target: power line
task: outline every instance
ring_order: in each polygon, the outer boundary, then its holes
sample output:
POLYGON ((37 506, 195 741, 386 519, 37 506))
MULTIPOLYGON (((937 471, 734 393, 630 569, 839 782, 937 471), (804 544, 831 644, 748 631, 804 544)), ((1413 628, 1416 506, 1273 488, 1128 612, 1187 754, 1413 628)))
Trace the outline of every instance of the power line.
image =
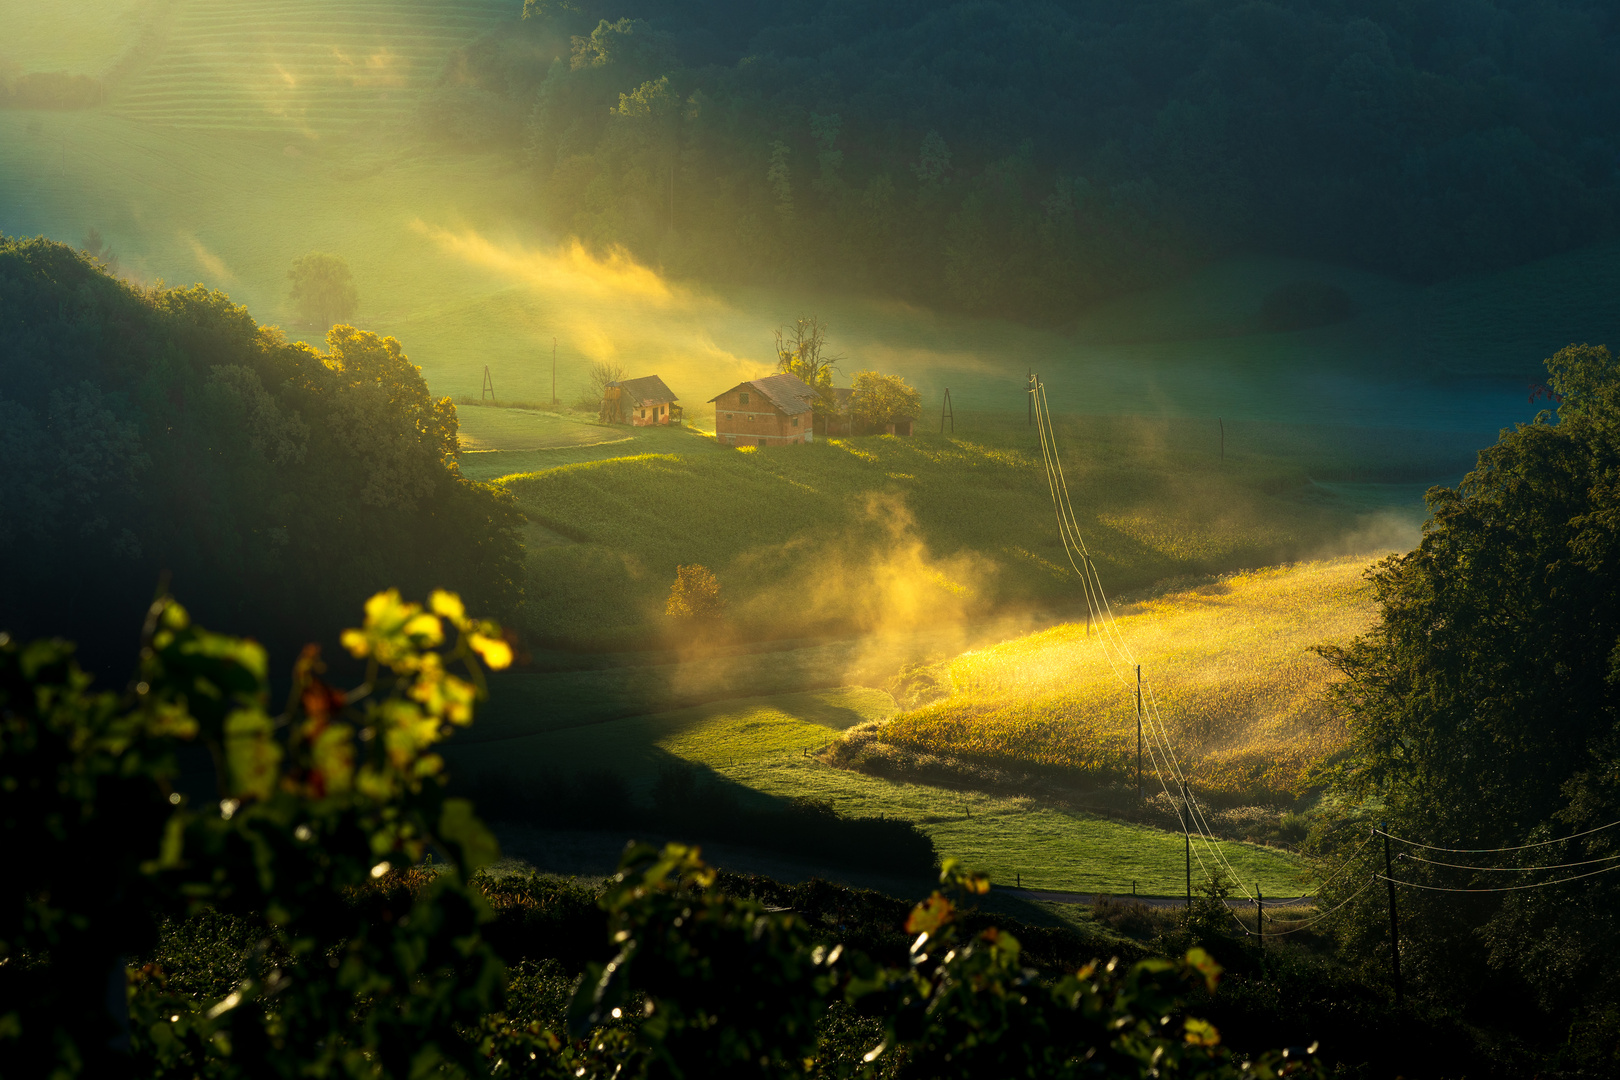
POLYGON ((1483 872, 1529 872, 1556 869, 1562 869, 1613 862, 1620 859, 1620 854, 1582 861, 1534 866, 1512 867, 1485 867, 1451 863, 1427 859, 1418 856, 1402 854, 1401 858, 1430 865, 1483 872))
MULTIPOLYGON (((1109 649, 1117 653, 1127 671, 1135 664, 1135 657, 1121 634, 1094 563, 1084 543, 1057 451, 1044 384, 1032 378, 1031 397, 1046 471, 1060 534, 1068 558, 1084 586, 1088 607, 1098 623, 1104 656, 1117 680, 1129 688, 1129 681, 1121 671, 1109 649)), ((1149 683, 1150 733, 1161 746, 1170 773, 1182 789, 1186 817, 1178 810, 1184 833, 1190 835, 1189 821, 1198 828, 1201 843, 1209 849, 1212 858, 1248 899, 1255 900, 1225 855, 1206 817, 1190 797, 1188 779, 1180 766, 1149 683)), ((1174 802, 1162 775, 1158 774, 1158 753, 1154 753, 1155 769, 1167 797, 1174 802)), ((1197 857, 1206 876, 1211 876, 1201 854, 1197 857)))
POLYGON ((1363 840, 1361 845, 1331 874, 1320 882, 1313 891, 1298 899, 1306 899, 1318 894, 1341 873, 1355 863, 1367 846, 1372 841, 1374 833, 1370 832, 1363 840))
POLYGON ((1492 893, 1523 890, 1543 887, 1565 883, 1620 870, 1620 863, 1598 870, 1549 881, 1507 886, 1476 888, 1464 888, 1437 886, 1384 877, 1394 884, 1437 892, 1460 893, 1492 893))
MULTIPOLYGON (((1122 634, 1078 525, 1056 445, 1044 384, 1030 375, 1031 420, 1036 424, 1059 533, 1067 556, 1083 587, 1089 615, 1098 623, 1101 652, 1115 678, 1129 689, 1131 682, 1125 673, 1138 663, 1122 634)), ((1175 810, 1184 832, 1189 838, 1196 825, 1200 841, 1248 899, 1259 901, 1243 884, 1217 840, 1206 816, 1190 796, 1189 783, 1175 753, 1151 683, 1142 679, 1138 668, 1138 686, 1146 692, 1149 737, 1147 748, 1166 798, 1176 806, 1163 772, 1167 771, 1181 786, 1184 805, 1175 810), (1161 754, 1166 768, 1161 770, 1161 754)), ((1411 856, 1402 857, 1431 865, 1482 872, 1532 872, 1608 863, 1603 869, 1543 882, 1484 888, 1456 888, 1404 881, 1375 873, 1367 884, 1330 910, 1304 925, 1272 935, 1281 936, 1310 928, 1356 899, 1377 881, 1438 892, 1479 893, 1515 891, 1561 884, 1620 870, 1620 855, 1568 863, 1528 867, 1479 867, 1411 856)), ((1487 854, 1527 850, 1566 842, 1619 826, 1617 821, 1562 838, 1498 848, 1464 849, 1432 845, 1396 836, 1376 827, 1359 848, 1309 895, 1314 895, 1355 862, 1375 834, 1418 849, 1458 854, 1487 854)), ((1205 875, 1212 877, 1201 853, 1192 848, 1205 875)), ((1251 934, 1236 915, 1227 908, 1246 934, 1251 934)))
POLYGON ((1308 922, 1291 928, 1285 931, 1277 931, 1267 934, 1268 937, 1278 937, 1300 932, 1311 928, 1319 924, 1355 900, 1369 888, 1376 884, 1377 877, 1375 876, 1344 900, 1332 908, 1320 913, 1308 922))
POLYGON ((1513 846, 1481 849, 1462 849, 1430 845, 1396 836, 1380 829, 1376 831, 1394 841, 1421 849, 1460 854, 1485 854, 1521 850, 1561 843, 1603 831, 1620 825, 1620 821, 1616 821, 1568 836, 1556 839, 1513 846))

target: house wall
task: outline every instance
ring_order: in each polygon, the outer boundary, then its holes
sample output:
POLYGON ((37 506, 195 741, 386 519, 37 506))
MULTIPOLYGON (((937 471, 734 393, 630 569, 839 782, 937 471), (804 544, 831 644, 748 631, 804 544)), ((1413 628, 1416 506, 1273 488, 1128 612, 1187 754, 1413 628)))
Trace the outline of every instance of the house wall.
POLYGON ((664 426, 670 423, 669 405, 665 404, 634 407, 630 410, 629 421, 634 426, 664 426))
POLYGON ((716 435, 720 442, 729 445, 762 445, 779 445, 812 441, 813 413, 807 412, 791 417, 781 411, 757 391, 731 391, 716 400, 716 435), (741 399, 745 392, 750 400, 745 404, 741 399))

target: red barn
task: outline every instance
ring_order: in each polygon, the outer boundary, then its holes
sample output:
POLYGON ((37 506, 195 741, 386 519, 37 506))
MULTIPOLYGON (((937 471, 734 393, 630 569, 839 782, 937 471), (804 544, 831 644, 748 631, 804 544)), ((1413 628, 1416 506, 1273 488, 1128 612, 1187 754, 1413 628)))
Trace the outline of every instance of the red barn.
POLYGON ((680 406, 674 403, 678 400, 657 375, 606 383, 599 419, 605 423, 623 423, 639 426, 667 425, 680 415, 680 406))
POLYGON ((779 374, 741 383, 714 398, 717 438, 722 444, 760 446, 813 442, 813 403, 820 395, 794 375, 779 374))

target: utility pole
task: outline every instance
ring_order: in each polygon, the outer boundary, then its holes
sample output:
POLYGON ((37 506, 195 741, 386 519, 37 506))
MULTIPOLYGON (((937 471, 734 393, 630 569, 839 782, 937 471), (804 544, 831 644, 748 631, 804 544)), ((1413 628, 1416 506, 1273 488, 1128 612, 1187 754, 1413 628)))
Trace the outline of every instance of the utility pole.
POLYGON ((1390 938, 1392 970, 1396 1004, 1400 1006, 1403 1000, 1403 984, 1400 966, 1398 924, 1395 892, 1392 871, 1389 836, 1386 828, 1379 830, 1383 833, 1386 868, 1385 878, 1388 889, 1388 901, 1390 925, 1390 938))
POLYGON ((1264 953, 1264 930, 1263 897, 1260 883, 1256 882, 1257 933, 1260 951, 1264 953))
POLYGON ((486 399, 492 402, 495 401, 495 393, 489 367, 485 364, 484 371, 483 385, 481 392, 481 403, 486 399))
POLYGON ((1139 802, 1143 797, 1142 765, 1143 747, 1142 716, 1142 694, 1141 667, 1138 663, 1136 667, 1137 684, 1136 699, 1137 740, 1137 784, 1139 802))
POLYGON ((954 409, 949 388, 947 387, 944 392, 942 406, 940 434, 944 434, 948 415, 951 433, 954 434, 954 409))
POLYGON ((1033 408, 1035 397, 1036 383, 1036 379, 1031 368, 1028 374, 1027 384, 1028 402, 1028 422, 1031 427, 1033 424, 1033 408))
POLYGON ((556 364, 557 340, 554 336, 553 341, 552 370, 552 388, 551 403, 554 408, 557 404, 556 387, 556 364))
POLYGON ((1190 805, 1185 781, 1181 781, 1180 785, 1183 798, 1183 818, 1186 874, 1186 904, 1189 914, 1191 905, 1190 836, 1188 818, 1190 814, 1190 805))

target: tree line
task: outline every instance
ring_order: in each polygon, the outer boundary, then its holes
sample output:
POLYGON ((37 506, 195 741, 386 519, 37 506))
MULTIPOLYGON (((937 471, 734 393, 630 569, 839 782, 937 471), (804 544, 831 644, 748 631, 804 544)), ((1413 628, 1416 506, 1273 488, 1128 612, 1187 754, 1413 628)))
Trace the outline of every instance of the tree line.
POLYGON ((1090 1, 1074 5, 996 4, 698 4, 683 0, 528 2, 522 25, 503 28, 452 57, 423 121, 446 138, 506 150, 531 168, 538 219, 598 246, 621 245, 679 275, 872 289, 944 307, 1059 320, 1092 299, 1145 285, 1225 252, 1263 250, 1427 279, 1518 263, 1611 235, 1620 191, 1620 92, 1602 74, 1620 24, 1607 7, 1570 0, 1410 6, 1370 0, 1289 4, 1090 1))
POLYGON ((287 339, 223 295, 201 288, 138 288, 109 276, 102 260, 46 240, 0 240, 0 442, 7 464, 0 478, 0 560, 24 571, 0 575, 0 609, 14 634, 61 634, 78 640, 87 666, 120 658, 137 627, 107 613, 139 610, 164 579, 198 596, 199 612, 219 625, 252 631, 281 649, 302 645, 300 625, 313 611, 333 616, 388 583, 426 588, 429 579, 453 585, 503 615, 520 602, 521 558, 516 511, 500 493, 460 477, 455 464, 458 425, 454 405, 433 396, 397 341, 340 324, 330 329, 325 352, 287 339))

